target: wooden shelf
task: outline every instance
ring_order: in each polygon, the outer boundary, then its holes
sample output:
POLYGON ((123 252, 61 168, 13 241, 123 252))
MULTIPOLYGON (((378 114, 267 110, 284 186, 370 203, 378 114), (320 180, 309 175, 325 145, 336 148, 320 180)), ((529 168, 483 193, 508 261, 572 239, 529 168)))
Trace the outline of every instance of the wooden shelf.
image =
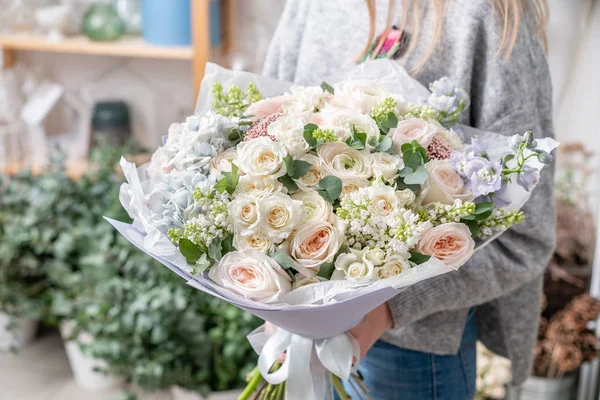
POLYGON ((95 42, 82 35, 67 37, 61 41, 55 42, 48 41, 46 37, 42 35, 32 34, 4 34, 0 36, 0 46, 7 50, 23 50, 49 52, 126 57, 183 60, 192 60, 194 57, 194 50, 191 46, 177 47, 166 47, 156 46, 145 42, 141 36, 125 36, 118 41, 110 42, 95 42))

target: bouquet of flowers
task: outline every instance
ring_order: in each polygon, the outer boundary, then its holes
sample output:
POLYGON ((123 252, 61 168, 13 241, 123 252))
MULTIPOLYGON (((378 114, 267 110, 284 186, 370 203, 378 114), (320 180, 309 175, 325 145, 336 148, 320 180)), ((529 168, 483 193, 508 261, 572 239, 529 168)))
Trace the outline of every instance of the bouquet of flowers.
POLYGON ((556 144, 552 139, 534 140, 532 132, 506 137, 457 125, 461 113, 470 106, 467 94, 444 77, 425 89, 396 64, 384 59, 363 64, 337 84, 303 87, 208 65, 196 114, 182 123, 172 125, 162 147, 155 152, 150 163, 138 169, 124 160, 121 165, 128 181, 121 189, 121 201, 134 221, 133 226, 110 221, 133 243, 186 279, 188 284, 238 306, 272 323, 277 329, 258 328, 249 338, 260 355, 258 369, 244 398, 257 391, 257 398, 323 399, 332 394, 334 388, 344 394, 340 381, 349 379, 358 353, 352 338, 344 332, 358 323, 366 314, 411 284, 458 269, 482 246, 525 217, 518 209, 526 202, 556 144))

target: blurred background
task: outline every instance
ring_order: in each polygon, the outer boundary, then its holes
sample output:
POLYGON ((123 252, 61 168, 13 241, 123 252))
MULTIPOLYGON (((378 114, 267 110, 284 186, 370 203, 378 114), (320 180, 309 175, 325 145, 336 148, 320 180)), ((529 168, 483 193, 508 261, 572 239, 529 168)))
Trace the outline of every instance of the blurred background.
MULTIPOLYGON (((235 69, 259 72, 285 0, 2 0, 0 12, 0 47, 2 51, 0 77, 0 349, 0 397, 8 399, 180 399, 233 399, 256 358, 244 337, 261 322, 235 308, 187 287, 174 275, 123 241, 102 218, 128 219, 117 200, 121 178, 115 166, 121 153, 143 164, 172 123, 191 114, 207 60, 235 69)), ((557 165, 558 247, 546 273, 545 298, 533 377, 522 388, 505 390, 510 379, 508 362, 480 347, 478 363, 478 399, 598 399, 597 333, 596 322, 600 307, 593 298, 600 295, 600 261, 593 262, 596 237, 599 134, 596 122, 600 109, 600 2, 596 0, 550 0, 549 58, 554 88, 554 114, 557 137, 563 143, 557 165)))

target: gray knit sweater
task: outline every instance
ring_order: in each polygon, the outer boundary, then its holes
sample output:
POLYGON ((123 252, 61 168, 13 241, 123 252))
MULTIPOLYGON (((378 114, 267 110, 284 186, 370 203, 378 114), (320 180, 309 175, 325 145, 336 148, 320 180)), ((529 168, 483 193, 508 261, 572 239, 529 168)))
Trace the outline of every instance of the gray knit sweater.
MULTIPOLYGON (((477 305, 478 336, 481 341, 494 351, 512 360, 514 385, 523 382, 529 374, 538 325, 543 271, 554 249, 553 170, 547 167, 524 210, 527 216, 525 222, 511 229, 476 255, 457 272, 444 275, 411 287, 389 302, 394 318, 394 329, 385 334, 384 340, 400 347, 439 354, 457 354, 469 309, 477 305)), ((546 58, 529 17, 524 21, 511 58, 505 63, 497 54, 502 32, 489 0, 449 0, 442 39, 437 51, 417 78, 424 85, 446 75, 470 94, 472 102, 470 112, 462 122, 473 127, 508 135, 533 130, 538 137, 554 136, 552 121, 551 84, 546 58)), ((287 3, 267 56, 263 72, 269 76, 301 84, 318 84, 354 67, 353 59, 362 49, 368 34, 368 14, 364 0, 292 0, 287 3)), ((432 13, 424 0, 422 18, 425 38, 430 36, 432 13)), ((383 29, 388 0, 377 0, 378 32, 383 29)), ((406 63, 409 68, 417 63, 427 44, 425 39, 406 63)))

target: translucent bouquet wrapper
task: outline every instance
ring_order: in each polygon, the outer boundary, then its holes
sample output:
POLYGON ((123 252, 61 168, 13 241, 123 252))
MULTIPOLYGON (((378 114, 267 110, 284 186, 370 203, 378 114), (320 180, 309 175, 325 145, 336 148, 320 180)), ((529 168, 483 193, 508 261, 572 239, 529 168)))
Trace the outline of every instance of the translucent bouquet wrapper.
MULTIPOLYGON (((123 185, 121 192, 121 202, 135 222, 130 224, 108 219, 110 223, 130 242, 186 280, 187 284, 236 306, 272 324, 278 328, 260 327, 248 337, 259 356, 259 369, 266 382, 276 385, 286 381, 285 398, 295 400, 333 398, 332 374, 344 380, 348 380, 360 352, 352 338, 345 332, 359 323, 364 316, 408 287, 441 274, 452 273, 455 269, 434 258, 398 275, 366 284, 358 284, 343 280, 331 280, 301 287, 281 296, 278 302, 267 304, 249 300, 218 285, 209 278, 207 273, 192 275, 191 268, 168 237, 151 225, 148 205, 142 200, 150 190, 146 166, 137 167, 123 160, 121 165, 128 183, 123 185), (275 373, 270 369, 282 352, 286 352, 285 361, 275 373)), ((430 91, 415 80, 397 63, 385 59, 364 63, 346 75, 339 77, 338 83, 349 80, 373 80, 389 92, 402 95, 407 101, 417 103, 427 100, 430 91)), ((210 110, 212 102, 210 88, 215 83, 244 87, 252 81, 265 97, 280 95, 288 90, 293 84, 270 79, 244 72, 235 72, 208 63, 195 113, 202 114, 210 110)), ((498 158, 510 151, 510 137, 500 135, 463 126, 457 126, 466 137, 477 136, 480 142, 486 144, 490 158, 498 158)), ((510 202, 504 208, 510 210, 519 210, 529 198, 530 193, 514 182, 508 184, 507 192, 510 202)), ((550 152, 559 144, 552 139, 537 140, 539 149, 550 152)), ((502 233, 498 233, 476 243, 475 251, 478 251, 502 233)), ((534 159, 530 164, 541 171, 543 164, 534 159)))

